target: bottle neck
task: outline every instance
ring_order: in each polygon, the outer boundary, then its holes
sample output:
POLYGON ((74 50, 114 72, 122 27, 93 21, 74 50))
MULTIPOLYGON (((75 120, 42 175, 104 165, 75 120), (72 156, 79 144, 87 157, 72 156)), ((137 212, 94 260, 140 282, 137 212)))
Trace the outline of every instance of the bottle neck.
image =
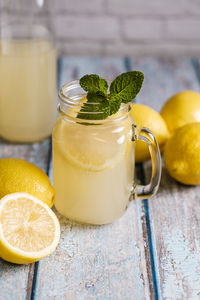
POLYGON ((32 39, 49 41, 54 44, 54 29, 53 22, 54 24, 53 11, 54 9, 53 0, 44 0, 40 1, 36 0, 12 0, 10 1, 6 0, 2 0, 3 7, 0 11, 0 39, 5 40, 28 40, 32 39))

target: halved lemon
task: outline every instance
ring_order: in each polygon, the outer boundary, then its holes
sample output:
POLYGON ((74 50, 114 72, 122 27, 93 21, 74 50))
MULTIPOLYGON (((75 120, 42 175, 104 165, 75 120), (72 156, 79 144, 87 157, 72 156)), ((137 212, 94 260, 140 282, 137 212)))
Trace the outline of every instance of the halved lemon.
POLYGON ((7 261, 18 264, 25 264, 40 260, 53 252, 58 244, 60 236, 60 227, 58 219, 54 213, 45 203, 38 199, 27 193, 15 193, 7 195, 0 200, 0 257, 7 261))

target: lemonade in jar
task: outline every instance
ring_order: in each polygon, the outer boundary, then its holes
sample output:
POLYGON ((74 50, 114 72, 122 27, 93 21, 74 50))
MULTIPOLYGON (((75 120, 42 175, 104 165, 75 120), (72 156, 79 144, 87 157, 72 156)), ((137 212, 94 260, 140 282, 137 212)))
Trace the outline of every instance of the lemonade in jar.
POLYGON ((56 208, 60 213, 68 218, 81 223, 98 224, 103 224, 110 223, 119 218, 125 211, 128 206, 130 200, 134 197, 146 198, 152 195, 156 192, 160 178, 160 156, 158 147, 155 138, 151 132, 144 128, 136 130, 135 124, 129 113, 129 106, 128 102, 139 92, 143 79, 143 73, 135 71, 124 73, 116 78, 110 85, 110 94, 108 94, 108 86, 105 80, 96 75, 86 75, 79 81, 73 81, 64 85, 59 92, 59 97, 60 101, 59 110, 60 116, 55 125, 53 132, 53 173, 55 193, 55 204, 56 208), (146 186, 137 186, 134 182, 134 141, 137 139, 143 140, 148 144, 152 158, 152 164, 153 168, 152 177, 150 184, 146 186), (131 85, 137 84, 137 88, 127 96, 117 90, 123 88, 123 81, 130 77, 131 85), (141 132, 145 132, 143 136, 141 132))

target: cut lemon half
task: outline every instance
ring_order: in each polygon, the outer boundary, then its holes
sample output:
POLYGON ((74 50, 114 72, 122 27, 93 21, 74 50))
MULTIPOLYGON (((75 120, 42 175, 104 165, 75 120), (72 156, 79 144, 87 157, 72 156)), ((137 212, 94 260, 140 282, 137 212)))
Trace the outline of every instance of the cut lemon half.
POLYGON ((25 264, 40 260, 53 252, 58 244, 60 236, 60 227, 58 219, 54 213, 45 203, 38 199, 27 193, 14 193, 3 197, 0 201, 0 257, 7 261, 18 264, 25 264))

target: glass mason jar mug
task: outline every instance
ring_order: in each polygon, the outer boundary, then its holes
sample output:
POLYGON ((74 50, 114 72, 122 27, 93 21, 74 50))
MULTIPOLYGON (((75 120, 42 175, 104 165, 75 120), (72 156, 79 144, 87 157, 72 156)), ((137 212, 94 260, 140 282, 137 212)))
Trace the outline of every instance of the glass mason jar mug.
POLYGON ((45 0, 41 1, 35 0, 2 0, 3 7, 0 11, 0 108, 0 136, 8 140, 16 142, 32 142, 40 140, 50 135, 56 119, 56 52, 53 41, 53 32, 51 27, 50 8, 51 0, 45 0), (40 17, 45 14, 46 18, 40 17))
POLYGON ((85 98, 85 93, 80 86, 78 81, 72 81, 60 88, 59 95, 60 103, 59 107, 60 117, 58 118, 53 131, 53 176, 55 192, 55 204, 56 208, 60 213, 68 218, 81 223, 98 224, 103 224, 110 223, 119 218, 125 211, 128 206, 129 202, 132 198, 148 198, 156 193, 159 184, 161 172, 161 161, 159 149, 154 135, 146 128, 137 128, 129 114, 130 107, 129 104, 122 104, 118 113, 109 117, 104 120, 82 120, 77 117, 85 98), (148 145, 152 161, 152 175, 150 184, 143 186, 137 185, 134 181, 134 170, 135 166, 134 157, 135 140, 142 140, 148 145))

